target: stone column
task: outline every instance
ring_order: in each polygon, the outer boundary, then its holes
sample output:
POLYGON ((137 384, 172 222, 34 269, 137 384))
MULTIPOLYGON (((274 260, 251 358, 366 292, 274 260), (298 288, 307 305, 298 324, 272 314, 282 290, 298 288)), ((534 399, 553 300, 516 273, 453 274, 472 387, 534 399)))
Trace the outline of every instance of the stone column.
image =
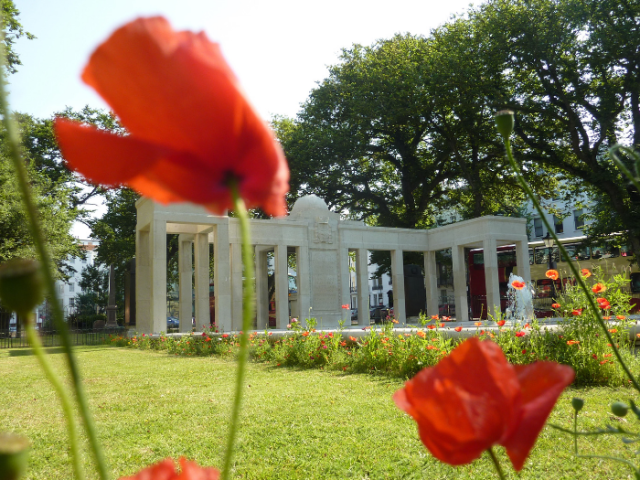
POLYGON ((497 320, 501 313, 499 284, 497 250, 496 239, 492 237, 488 237, 483 240, 483 248, 484 268, 486 295, 486 303, 487 313, 497 320))
POLYGON ((256 305, 257 330, 263 330, 267 328, 268 324, 269 305, 268 292, 268 264, 267 251, 268 247, 261 245, 255 245, 255 271, 256 305))
MULTIPOLYGON (((343 305, 350 305, 351 296, 350 291, 349 251, 349 248, 339 247, 338 250, 339 257, 338 261, 339 265, 339 275, 340 295, 338 308, 339 314, 339 320, 344 320, 347 325, 346 321, 350 321, 350 309, 348 310, 348 314, 346 314, 345 310, 340 307, 343 305)), ((336 322, 335 326, 338 326, 336 322)))
POLYGON ((300 314, 300 318, 297 319, 301 322, 309 316, 309 311, 311 304, 311 283, 309 267, 309 250, 307 246, 296 247, 296 267, 298 294, 298 302, 300 314))
POLYGON ((208 233, 199 233, 195 235, 194 243, 195 261, 194 283, 195 289, 195 325, 196 331, 202 331, 203 328, 210 325, 209 283, 209 250, 208 233))
POLYGON ((525 237, 525 239, 515 242, 516 250, 516 257, 517 269, 518 275, 522 277, 527 284, 531 281, 530 267, 529 260, 529 252, 528 241, 525 237))
POLYGON ((275 285, 276 307, 276 328, 281 329, 285 329, 289 321, 288 275, 287 246, 282 244, 277 244, 275 248, 275 285))
POLYGON ((401 249, 391 250, 391 266, 393 291, 394 307, 393 305, 395 319, 402 325, 406 324, 405 294, 404 285, 404 269, 403 252, 401 249))
POLYGON ((228 219, 224 219, 223 223, 217 224, 214 230, 214 283, 215 305, 215 322, 219 331, 224 332, 231 332, 232 307, 231 272, 230 255, 229 228, 228 219))
POLYGON ((467 289, 466 272, 463 246, 454 245, 451 250, 452 256, 452 265, 454 281, 454 289, 456 314, 455 316, 457 321, 469 321, 467 294, 467 289))
POLYGON ((108 306, 106 307, 107 315, 107 319, 105 327, 109 328, 113 328, 117 327, 117 318, 116 320, 117 307, 115 301, 116 288, 115 283, 115 270, 113 265, 111 264, 109 274, 109 287, 108 306))
POLYGON ((369 253, 367 248, 361 248, 357 249, 356 258, 357 291, 358 293, 358 325, 363 326, 367 326, 370 324, 369 281, 368 269, 369 257, 369 253))
POLYGON ((167 325, 167 304, 166 273, 167 268, 166 247, 166 222, 154 219, 151 224, 150 229, 150 239, 151 269, 150 273, 151 281, 151 314, 152 328, 150 333, 158 333, 162 331, 166 331, 167 325))
POLYGON ((193 309, 193 262, 192 249, 193 235, 185 234, 180 234, 178 239, 179 249, 179 310, 180 332, 191 332, 193 309))
POLYGON ((149 226, 145 226, 146 229, 140 229, 136 226, 136 255, 135 259, 136 265, 136 330, 142 333, 152 333, 151 287, 151 272, 150 235, 149 226))
POLYGON ((242 253, 242 243, 235 243, 231 245, 231 281, 232 303, 232 317, 230 330, 235 331, 241 331, 243 327, 243 276, 242 253))
POLYGON ((439 311, 437 283, 437 274, 436 251, 425 251, 424 256, 425 283, 427 306, 427 315, 430 316, 439 315, 439 311))

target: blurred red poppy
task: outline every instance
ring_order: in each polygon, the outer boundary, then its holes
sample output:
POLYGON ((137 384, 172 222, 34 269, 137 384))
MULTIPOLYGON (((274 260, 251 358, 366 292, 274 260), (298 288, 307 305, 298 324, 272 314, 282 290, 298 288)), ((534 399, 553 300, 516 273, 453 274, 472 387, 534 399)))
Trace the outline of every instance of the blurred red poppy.
POLYGON ((605 285, 601 283, 597 283, 592 287, 592 291, 596 294, 606 291, 606 289, 607 289, 605 285))
POLYGON ((176 472, 174 463, 172 459, 168 458, 142 470, 133 476, 127 477, 121 477, 121 480, 218 480, 220 475, 219 471, 214 468, 206 468, 200 467, 194 462, 190 462, 183 458, 180 459, 181 473, 176 472))
POLYGON ((526 332, 522 331, 519 331, 515 333, 515 336, 518 337, 522 337, 526 335, 526 332))
POLYGON ((505 325, 506 321, 504 320, 500 320, 496 322, 497 325, 501 327, 505 325))
POLYGON ((558 309, 561 308, 561 305, 557 303, 554 303, 550 306, 554 309, 558 309))
POLYGON ((556 280, 559 278, 559 274, 557 270, 551 269, 549 270, 547 270, 545 274, 547 278, 554 280, 556 280))
POLYGON ((582 315, 582 313, 583 309, 575 309, 571 311, 574 316, 578 316, 582 315))
POLYGON ((610 304, 607 299, 603 298, 598 298, 596 299, 598 304, 601 309, 608 309, 610 308, 610 304))
POLYGON ((340 308, 344 309, 348 309, 351 307, 347 304, 344 304, 340 306, 342 307, 340 308))
POLYGON ((233 207, 229 182, 237 182, 239 192, 248 208, 260 207, 270 215, 286 215, 285 195, 288 190, 289 171, 283 153, 268 127, 249 103, 232 71, 222 56, 219 45, 210 42, 204 33, 175 32, 164 17, 139 18, 116 30, 92 55, 82 75, 83 81, 95 89, 111 107, 130 135, 120 136, 62 118, 55 120, 55 130, 62 153, 71 168, 93 182, 107 186, 126 185, 160 203, 189 202, 199 204, 218 214, 233 207))
POLYGON ((520 281, 514 280, 511 284, 512 287, 517 290, 523 290, 526 285, 524 282, 520 281))
POLYGON ((486 450, 496 444, 504 446, 515 470, 521 470, 547 418, 564 388, 572 382, 575 374, 572 368, 552 362, 540 362, 523 366, 509 364, 499 346, 491 341, 480 341, 476 337, 465 341, 434 367, 424 369, 406 383, 404 388, 396 392, 394 399, 398 407, 416 419, 421 440, 433 455, 440 460, 451 465, 462 465, 475 460, 486 450))
POLYGON ((588 278, 592 275, 591 272, 587 269, 581 269, 581 274, 584 278, 588 278))
POLYGON ((460 326, 456 327, 454 329, 456 332, 460 332, 462 329, 462 327, 460 326))

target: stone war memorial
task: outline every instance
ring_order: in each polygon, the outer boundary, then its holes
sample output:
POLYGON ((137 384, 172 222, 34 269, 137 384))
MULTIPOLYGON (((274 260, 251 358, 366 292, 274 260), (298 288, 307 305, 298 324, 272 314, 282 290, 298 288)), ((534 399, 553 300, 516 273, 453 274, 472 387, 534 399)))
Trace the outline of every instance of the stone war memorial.
MULTIPOLYGON (((401 326, 406 324, 403 252, 424 252, 426 315, 438 315, 438 299, 435 252, 447 249, 451 251, 457 321, 469 321, 464 248, 483 248, 488 311, 499 315, 500 299, 497 248, 504 245, 515 245, 518 274, 528 283, 530 276, 525 219, 487 216, 428 230, 375 227, 366 226, 363 221, 345 220, 330 210, 321 198, 311 195, 299 198, 287 217, 251 220, 252 241, 255 253, 257 330, 264 330, 268 324, 267 252, 273 252, 275 260, 275 311, 277 329, 285 329, 291 317, 315 317, 322 328, 336 328, 342 320, 350 327, 349 314, 340 307, 350 303, 350 252, 355 252, 356 284, 368 286, 358 289, 358 305, 369 305, 368 268, 369 250, 390 251, 394 314, 401 326), (288 262, 290 254, 295 256, 298 297, 289 306, 288 262)), ((166 300, 166 242, 167 234, 179 234, 179 311, 181 332, 191 332, 192 324, 181 320, 192 316, 192 291, 195 291, 195 329, 200 330, 210 324, 209 283, 210 244, 213 245, 216 326, 222 331, 239 331, 242 323, 242 279, 241 242, 238 219, 212 215, 202 207, 186 204, 162 205, 142 197, 137 203, 136 250, 136 328, 139 333, 156 334, 166 330, 167 307, 166 300)), ((370 323, 368 308, 358 308, 358 324, 365 327, 370 323)))

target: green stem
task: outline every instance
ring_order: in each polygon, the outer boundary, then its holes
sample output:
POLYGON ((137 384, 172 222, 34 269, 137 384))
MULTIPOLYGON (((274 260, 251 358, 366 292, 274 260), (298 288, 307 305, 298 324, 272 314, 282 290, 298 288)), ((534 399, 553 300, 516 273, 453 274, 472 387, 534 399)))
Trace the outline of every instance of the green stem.
POLYGON ((577 423, 578 413, 575 409, 574 412, 574 445, 576 458, 578 455, 578 444, 577 427, 577 423))
POLYGON ((233 457, 234 443, 238 427, 246 365, 248 357, 248 347, 249 331, 252 326, 252 320, 254 316, 254 298, 252 280, 254 276, 253 254, 251 246, 249 219, 244 202, 240 196, 236 182, 230 185, 234 205, 234 211, 238 216, 242 241, 242 253, 244 270, 243 291, 243 317, 242 332, 240 336, 240 350, 238 360, 234 401, 232 408, 232 413, 221 480, 230 480, 230 470, 233 457))
POLYGON ((492 448, 489 448, 487 451, 496 469, 499 479, 503 480, 506 478, 505 477, 501 468, 499 461, 492 448))
POLYGON ((508 159, 519 183, 532 202, 542 221, 566 260, 579 286, 584 292, 590 307, 610 344, 615 356, 636 390, 640 393, 640 386, 623 360, 613 338, 608 330, 606 323, 602 318, 598 307, 595 302, 580 273, 557 236, 546 218, 545 213, 527 182, 522 176, 511 151, 510 141, 508 137, 503 137, 508 159))
MULTIPOLYGON (((48 253, 39 223, 38 213, 31 195, 26 168, 21 156, 19 133, 9 109, 6 95, 4 78, 0 78, 0 113, 7 135, 9 151, 9 155, 14 165, 19 187, 29 222, 30 229, 38 256, 41 262, 42 272, 52 305, 54 322, 57 329, 60 333, 62 345, 65 353, 80 412, 90 444, 94 454, 101 480, 108 480, 109 476, 107 472, 106 465, 97 439, 97 435, 84 393, 77 365, 72 353, 71 339, 68 330, 68 326, 64 320, 61 307, 55 293, 55 281, 51 267, 51 260, 48 253)), ((0 41, 0 69, 6 65, 6 56, 0 41)))
POLYGON ((56 375, 48 360, 41 343, 40 338, 34 327, 34 317, 32 312, 26 322, 26 332, 28 341, 48 380, 50 382, 60 399, 67 424, 72 461, 74 473, 77 480, 84 480, 84 475, 81 465, 81 459, 78 446, 78 440, 75 422, 74 421, 72 401, 63 385, 56 375))

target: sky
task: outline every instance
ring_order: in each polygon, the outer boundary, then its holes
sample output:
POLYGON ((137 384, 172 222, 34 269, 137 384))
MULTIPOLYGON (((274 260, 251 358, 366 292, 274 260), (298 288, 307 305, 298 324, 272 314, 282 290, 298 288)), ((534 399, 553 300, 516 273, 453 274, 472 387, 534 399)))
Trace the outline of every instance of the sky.
MULTIPOLYGON (((80 74, 91 52, 119 26, 139 16, 163 15, 178 30, 204 31, 211 40, 219 43, 225 56, 255 107, 266 120, 276 114, 294 117, 316 84, 328 76, 328 66, 338 63, 341 50, 355 44, 370 45, 379 39, 387 39, 397 33, 428 34, 434 28, 448 21, 452 14, 461 14, 473 3, 468 0, 323 0, 180 0, 15 0, 23 27, 38 38, 30 41, 22 39, 17 42, 15 48, 23 64, 9 79, 10 103, 13 110, 47 118, 68 106, 78 110, 86 105, 108 109, 107 105, 88 87, 81 82, 80 74)), ((77 236, 86 237, 89 229, 78 227, 73 230, 77 236)))

